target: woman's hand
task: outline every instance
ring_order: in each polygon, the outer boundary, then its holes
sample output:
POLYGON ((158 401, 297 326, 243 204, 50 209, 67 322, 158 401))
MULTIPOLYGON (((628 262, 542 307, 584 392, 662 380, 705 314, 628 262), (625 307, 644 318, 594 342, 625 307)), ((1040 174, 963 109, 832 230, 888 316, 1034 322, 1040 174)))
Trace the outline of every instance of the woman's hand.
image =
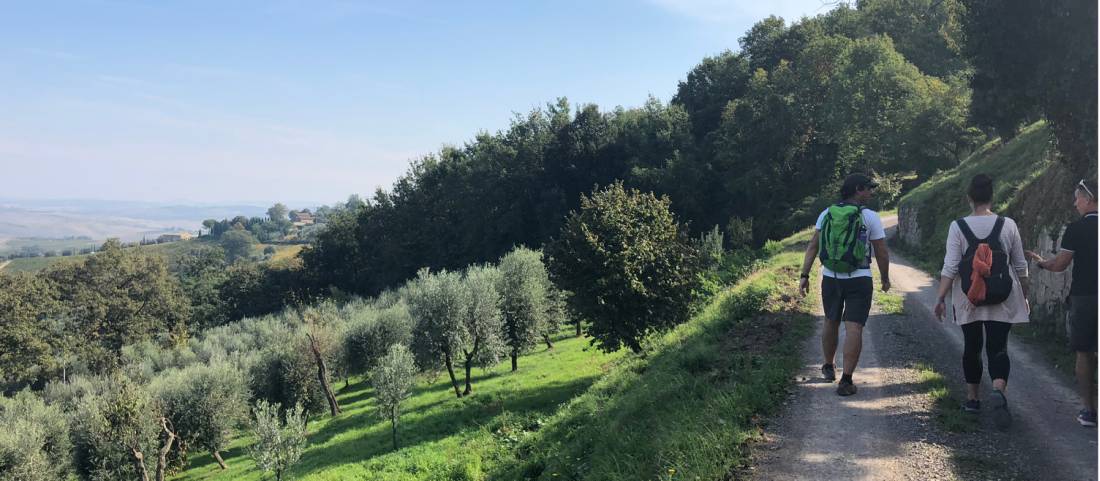
POLYGON ((946 308, 944 300, 940 298, 934 308, 934 313, 938 320, 942 322, 945 316, 946 308))
POLYGON ((1026 258, 1037 263, 1042 262, 1044 259, 1038 254, 1034 252, 1029 250, 1025 250, 1024 253, 1026 258))

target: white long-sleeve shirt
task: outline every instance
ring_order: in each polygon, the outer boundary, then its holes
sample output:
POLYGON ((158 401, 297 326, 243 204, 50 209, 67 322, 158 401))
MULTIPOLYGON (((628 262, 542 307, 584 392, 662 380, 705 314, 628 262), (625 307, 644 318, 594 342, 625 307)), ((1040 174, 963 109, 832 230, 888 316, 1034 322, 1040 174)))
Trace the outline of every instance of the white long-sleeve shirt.
MULTIPOLYGON (((1010 274, 1013 278, 1013 289, 1009 297, 1002 303, 983 306, 973 306, 961 288, 961 280, 958 275, 958 265, 970 245, 954 220, 950 225, 947 239, 944 265, 940 275, 954 279, 950 294, 956 323, 961 325, 976 321, 996 321, 1012 323, 1024 323, 1029 321, 1029 312, 1019 279, 1028 277, 1028 264, 1023 252, 1022 240, 1016 223, 1010 218, 1006 217, 1000 236, 1001 245, 1007 254, 1010 267, 1010 274)), ((997 216, 993 215, 976 216, 972 215, 963 218, 977 239, 983 239, 992 232, 997 216)))

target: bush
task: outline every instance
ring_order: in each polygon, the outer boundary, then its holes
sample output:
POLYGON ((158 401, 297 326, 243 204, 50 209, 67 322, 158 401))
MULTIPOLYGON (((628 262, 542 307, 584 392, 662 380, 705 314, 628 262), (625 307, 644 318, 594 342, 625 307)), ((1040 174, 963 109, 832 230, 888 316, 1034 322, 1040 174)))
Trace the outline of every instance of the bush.
POLYGON ((72 447, 69 437, 67 418, 58 406, 49 406, 29 390, 24 390, 11 398, 0 396, 0 479, 26 481, 50 481, 75 479, 72 461, 72 447))

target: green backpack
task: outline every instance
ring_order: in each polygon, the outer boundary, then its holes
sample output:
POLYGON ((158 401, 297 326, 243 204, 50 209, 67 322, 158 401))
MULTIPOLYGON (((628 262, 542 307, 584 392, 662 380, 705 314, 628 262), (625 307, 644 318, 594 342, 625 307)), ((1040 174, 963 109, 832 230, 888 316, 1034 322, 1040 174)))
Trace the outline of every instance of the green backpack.
POLYGON ((820 235, 819 250, 819 257, 823 266, 837 273, 850 273, 862 267, 867 253, 866 243, 861 241, 859 233, 864 226, 862 216, 863 206, 841 203, 829 207, 825 215, 820 235))

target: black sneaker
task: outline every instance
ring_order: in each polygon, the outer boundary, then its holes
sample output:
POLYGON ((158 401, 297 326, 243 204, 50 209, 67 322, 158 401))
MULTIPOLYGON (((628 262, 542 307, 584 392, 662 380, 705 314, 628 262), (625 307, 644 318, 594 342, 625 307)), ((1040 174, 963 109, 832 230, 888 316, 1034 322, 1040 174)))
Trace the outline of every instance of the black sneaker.
POLYGON ((849 396, 854 395, 857 391, 856 386, 850 381, 845 380, 841 380, 836 391, 838 395, 843 396, 849 396))
POLYGON ((834 364, 823 364, 821 368, 821 372, 825 380, 832 382, 836 380, 835 369, 834 364))
POLYGON ((981 408, 981 404, 979 400, 968 400, 962 404, 962 410, 969 413, 976 413, 980 412, 981 408))
POLYGON ((994 406, 992 411, 994 423, 999 430, 1006 430, 1012 425, 1012 416, 1007 405, 1007 399, 1002 391, 994 389, 993 394, 993 400, 994 406))
POLYGON ((1082 426, 1089 427, 1097 427, 1097 413, 1090 410, 1086 408, 1081 410, 1077 416, 1077 420, 1082 426))

